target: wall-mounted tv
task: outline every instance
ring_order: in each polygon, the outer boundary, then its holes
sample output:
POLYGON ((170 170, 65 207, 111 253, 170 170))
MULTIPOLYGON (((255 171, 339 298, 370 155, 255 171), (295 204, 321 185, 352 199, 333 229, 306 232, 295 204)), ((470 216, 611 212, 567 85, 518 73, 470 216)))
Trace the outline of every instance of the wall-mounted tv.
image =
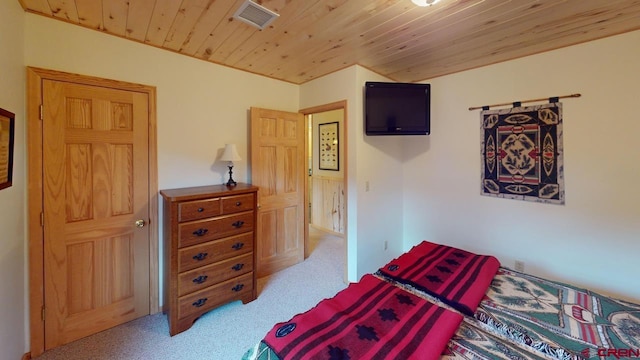
POLYGON ((365 82, 365 135, 430 135, 430 84, 408 83, 370 82, 365 82))

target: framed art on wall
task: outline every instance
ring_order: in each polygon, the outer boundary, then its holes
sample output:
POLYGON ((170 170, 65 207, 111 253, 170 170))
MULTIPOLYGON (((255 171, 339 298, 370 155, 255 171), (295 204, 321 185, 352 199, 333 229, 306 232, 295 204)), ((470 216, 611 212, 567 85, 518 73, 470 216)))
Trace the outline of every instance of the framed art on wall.
POLYGON ((339 171, 339 133, 338 122, 333 122, 329 123, 319 124, 319 169, 324 170, 330 170, 339 171))
POLYGON ((482 166, 481 195, 504 198, 563 205, 565 201, 563 147, 563 127, 562 102, 494 110, 485 110, 481 112, 481 160, 482 166))
POLYGON ((0 190, 12 186, 13 157, 14 145, 15 121, 15 114, 0 108, 0 190))

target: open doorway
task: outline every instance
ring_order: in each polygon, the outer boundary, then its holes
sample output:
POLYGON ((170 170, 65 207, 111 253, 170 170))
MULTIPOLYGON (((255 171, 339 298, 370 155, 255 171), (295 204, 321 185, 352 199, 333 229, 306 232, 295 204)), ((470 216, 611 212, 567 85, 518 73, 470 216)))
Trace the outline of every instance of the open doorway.
POLYGON ((344 176, 343 156, 344 152, 341 145, 345 141, 342 139, 344 131, 341 131, 344 114, 343 109, 337 109, 307 115, 309 139, 308 160, 309 186, 309 223, 312 228, 343 237, 345 225, 344 220, 345 211, 344 176))
POLYGON ((342 239, 341 254, 344 260, 345 278, 346 282, 347 216, 347 135, 346 101, 342 101, 317 107, 301 110, 307 121, 308 148, 307 152, 308 190, 307 194, 308 218, 308 241, 305 247, 305 258, 311 255, 319 239, 337 237, 342 239))

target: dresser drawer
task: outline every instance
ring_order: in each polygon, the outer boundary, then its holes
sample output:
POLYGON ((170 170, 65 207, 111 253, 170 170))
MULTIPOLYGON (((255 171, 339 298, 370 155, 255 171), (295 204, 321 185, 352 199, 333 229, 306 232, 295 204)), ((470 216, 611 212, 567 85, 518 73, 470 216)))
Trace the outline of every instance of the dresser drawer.
POLYGON ((222 210, 223 214, 229 214, 234 213, 251 210, 254 208, 254 194, 245 194, 243 195, 231 196, 225 197, 221 199, 222 203, 222 210))
POLYGON ((180 274, 178 280, 178 292, 180 296, 205 288, 216 283, 236 277, 247 273, 253 271, 253 252, 209 265, 190 271, 180 274))
POLYGON ((163 310, 167 317, 170 336, 175 335, 190 328, 198 317, 217 307, 236 300, 247 303, 257 298, 256 279, 256 208, 259 188, 249 184, 239 183, 235 186, 229 187, 224 184, 161 190, 163 215, 163 310))
POLYGON ((178 313, 178 319, 199 312, 204 312, 219 305, 238 298, 253 291, 253 273, 249 273, 236 278, 234 278, 199 291, 179 298, 178 313))
POLYGON ((206 243, 185 248, 178 250, 178 272, 182 272, 213 263, 224 259, 248 253, 253 251, 253 232, 249 232, 243 234, 218 240, 211 241, 206 243))
POLYGON ((219 215, 221 214, 220 199, 215 197, 214 199, 210 199, 186 202, 183 202, 178 205, 178 221, 181 222, 196 220, 202 219, 219 215))
POLYGON ((254 230, 254 214, 251 210, 250 212, 241 213, 234 215, 224 216, 212 219, 202 220, 179 224, 179 236, 178 247, 183 247, 202 243, 208 241, 246 232, 254 230))

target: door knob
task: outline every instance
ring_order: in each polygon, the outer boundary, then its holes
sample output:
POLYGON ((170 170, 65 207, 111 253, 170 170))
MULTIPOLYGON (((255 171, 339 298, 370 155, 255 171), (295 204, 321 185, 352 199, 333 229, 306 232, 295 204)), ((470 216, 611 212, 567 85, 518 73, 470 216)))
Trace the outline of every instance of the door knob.
POLYGON ((140 219, 135 221, 135 226, 141 228, 145 226, 146 224, 144 220, 142 219, 140 219))

